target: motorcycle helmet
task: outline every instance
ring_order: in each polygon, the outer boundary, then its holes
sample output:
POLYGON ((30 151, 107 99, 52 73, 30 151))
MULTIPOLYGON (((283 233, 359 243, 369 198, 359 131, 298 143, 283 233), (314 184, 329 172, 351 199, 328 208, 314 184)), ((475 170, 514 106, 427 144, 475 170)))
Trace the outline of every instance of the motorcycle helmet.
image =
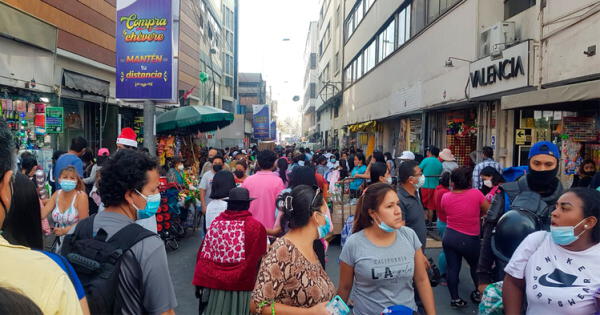
POLYGON ((526 236, 540 229, 539 225, 534 214, 528 211, 514 210, 510 210, 500 218, 493 233, 491 243, 494 255, 500 259, 503 263, 508 263, 514 252, 526 236))

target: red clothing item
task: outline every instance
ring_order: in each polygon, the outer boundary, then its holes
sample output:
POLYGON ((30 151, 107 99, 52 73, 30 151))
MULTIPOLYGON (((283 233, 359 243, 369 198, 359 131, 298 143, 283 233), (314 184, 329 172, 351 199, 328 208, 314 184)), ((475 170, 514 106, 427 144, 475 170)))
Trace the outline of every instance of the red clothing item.
POLYGON ((425 209, 434 210, 435 208, 435 202, 434 195, 435 189, 425 188, 421 188, 420 191, 422 203, 425 209))
POLYGON ((317 173, 315 173, 315 176, 317 184, 321 190, 322 191, 324 200, 327 200, 328 196, 329 185, 328 183, 321 174, 317 173))
POLYGON ((439 184, 436 188, 434 193, 435 209, 437 212, 437 216, 439 220, 445 223, 447 222, 447 217, 446 213, 443 208, 442 210, 441 204, 442 196, 446 193, 450 191, 449 189, 439 184))
POLYGON ((226 210, 215 219, 208 230, 202 246, 198 253, 194 276, 193 285, 219 290, 234 291, 253 291, 261 258, 267 252, 267 240, 266 231, 262 224, 253 218, 249 211, 238 211, 226 210))

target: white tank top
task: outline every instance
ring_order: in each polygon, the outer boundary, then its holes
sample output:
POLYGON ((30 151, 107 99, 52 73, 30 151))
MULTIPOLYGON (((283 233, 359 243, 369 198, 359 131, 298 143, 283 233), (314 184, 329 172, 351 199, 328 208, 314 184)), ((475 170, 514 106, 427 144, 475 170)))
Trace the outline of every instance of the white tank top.
POLYGON ((59 206, 59 198, 62 193, 62 190, 59 190, 56 200, 56 205, 52 213, 52 219, 55 224, 55 227, 64 227, 72 225, 78 223, 79 219, 79 215, 75 203, 80 192, 78 190, 76 193, 71 204, 68 209, 63 212, 60 211, 59 206))

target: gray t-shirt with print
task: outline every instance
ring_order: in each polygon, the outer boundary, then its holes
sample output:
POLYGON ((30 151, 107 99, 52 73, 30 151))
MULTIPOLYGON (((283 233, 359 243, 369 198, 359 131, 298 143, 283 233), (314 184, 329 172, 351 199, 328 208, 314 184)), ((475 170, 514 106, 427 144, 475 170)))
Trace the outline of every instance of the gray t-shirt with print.
MULTIPOLYGON (((141 280, 135 271, 137 267, 127 264, 121 268, 122 279, 119 289, 120 293, 126 295, 124 305, 123 314, 129 313, 160 314, 176 307, 177 303, 171 277, 170 275, 165 247, 163 242, 158 235, 144 239, 131 247, 131 252, 141 268, 141 280)), ((95 235, 101 227, 107 232, 107 240, 123 228, 134 221, 119 213, 104 211, 97 214, 94 220, 93 230, 95 235)), ((126 254, 126 258, 132 254, 126 254)))
POLYGON ((340 256, 340 260, 354 268, 354 276, 351 297, 354 303, 353 314, 360 315, 380 314, 387 306, 402 305, 412 308, 416 312, 417 308, 414 298, 413 280, 416 250, 421 247, 421 243, 413 230, 407 227, 401 227, 397 232, 397 239, 392 245, 385 247, 376 246, 366 237, 363 230, 352 235, 348 238, 340 256))

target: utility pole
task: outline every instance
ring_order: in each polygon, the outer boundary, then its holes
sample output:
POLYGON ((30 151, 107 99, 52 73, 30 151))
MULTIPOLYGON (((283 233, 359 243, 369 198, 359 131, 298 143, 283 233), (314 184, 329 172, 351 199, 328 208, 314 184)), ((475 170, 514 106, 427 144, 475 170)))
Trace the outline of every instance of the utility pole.
POLYGON ((145 100, 144 103, 144 147, 148 149, 151 156, 156 156, 155 126, 155 102, 151 100, 145 100))

